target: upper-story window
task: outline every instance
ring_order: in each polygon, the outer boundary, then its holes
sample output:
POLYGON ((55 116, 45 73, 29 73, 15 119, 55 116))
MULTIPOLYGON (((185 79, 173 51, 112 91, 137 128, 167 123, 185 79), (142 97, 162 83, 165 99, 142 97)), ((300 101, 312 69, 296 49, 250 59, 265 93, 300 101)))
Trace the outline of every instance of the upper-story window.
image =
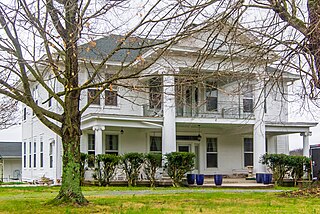
POLYGON ((39 94, 38 89, 38 85, 37 85, 33 88, 32 92, 33 98, 36 104, 38 104, 39 94))
POLYGON ((206 85, 206 110, 209 111, 217 111, 218 109, 218 93, 217 86, 216 82, 210 81, 208 81, 206 85))
POLYGON ((161 109, 162 97, 162 79, 159 77, 154 77, 149 80, 149 107, 152 108, 161 109))
POLYGON ((246 113, 252 113, 253 111, 253 89, 252 85, 248 85, 250 86, 247 86, 244 92, 243 97, 243 112, 246 113))
MULTIPOLYGON (((55 91, 55 80, 52 76, 51 74, 48 79, 48 85, 51 89, 54 93, 55 91)), ((48 99, 49 97, 48 103, 48 107, 51 107, 52 105, 52 98, 50 94, 48 92, 48 99)))
POLYGON ((108 106, 117 106, 118 102, 117 104, 117 92, 114 88, 113 90, 108 89, 110 90, 106 90, 105 93, 105 105, 108 106))
POLYGON ((23 107, 23 120, 25 121, 27 118, 27 108, 25 107, 23 107))
POLYGON ((100 90, 94 89, 88 89, 88 102, 93 102, 90 104, 100 105, 100 96, 97 96, 95 99, 95 97, 99 91, 100 90))

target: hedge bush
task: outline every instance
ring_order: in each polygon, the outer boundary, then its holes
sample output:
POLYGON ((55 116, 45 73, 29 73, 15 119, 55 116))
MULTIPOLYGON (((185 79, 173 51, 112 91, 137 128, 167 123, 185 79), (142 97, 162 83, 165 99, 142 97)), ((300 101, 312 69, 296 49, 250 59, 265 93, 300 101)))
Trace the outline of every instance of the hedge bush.
POLYGON ((144 161, 144 155, 141 153, 131 152, 133 153, 127 153, 122 156, 121 160, 123 167, 124 171, 125 171, 128 184, 128 186, 136 186, 136 182, 138 178, 140 169, 141 168, 144 161))
POLYGON ((116 155, 112 154, 98 154, 95 159, 96 161, 96 167, 93 176, 94 179, 98 180, 99 186, 109 186, 110 184, 110 180, 113 176, 118 164, 119 164, 120 160, 120 157, 116 155))
POLYGON ((192 171, 194 167, 195 163, 194 161, 195 157, 195 153, 183 152, 173 152, 165 155, 166 159, 166 162, 165 167, 169 176, 170 176, 173 181, 173 186, 177 187, 181 186, 182 180, 186 173, 192 171))
POLYGON ((150 186, 153 187, 155 187, 155 180, 156 180, 155 176, 157 171, 162 165, 162 154, 160 153, 149 153, 144 156, 144 171, 146 175, 150 182, 150 186))
POLYGON ((273 177, 276 185, 283 185, 283 180, 286 174, 290 174, 294 180, 295 184, 298 179, 301 179, 305 172, 311 173, 310 172, 310 159, 306 157, 300 156, 291 156, 283 154, 266 154, 261 157, 261 163, 266 165, 267 167, 271 169, 273 173, 273 177))

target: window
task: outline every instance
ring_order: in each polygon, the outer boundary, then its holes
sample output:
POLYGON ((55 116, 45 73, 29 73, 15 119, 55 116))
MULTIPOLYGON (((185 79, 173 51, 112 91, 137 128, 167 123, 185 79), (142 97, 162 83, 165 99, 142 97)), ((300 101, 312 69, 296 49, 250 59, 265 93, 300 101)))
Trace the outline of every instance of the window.
POLYGON ((217 168, 218 166, 218 162, 217 157, 218 159, 217 150, 217 138, 207 138, 206 140, 207 148, 206 152, 207 162, 207 168, 217 168))
POLYGON ((253 166, 253 138, 244 138, 244 165, 245 167, 249 166, 253 166))
POLYGON ((253 90, 252 85, 251 85, 247 87, 244 93, 243 98, 243 112, 246 113, 252 113, 253 111, 253 90))
POLYGON ((94 98, 99 91, 100 90, 94 89, 88 89, 88 102, 93 102, 90 104, 100 105, 100 96, 98 96, 95 100, 94 98))
POLYGON ((53 149, 54 145, 54 142, 51 142, 49 146, 49 167, 52 168, 53 168, 53 151, 54 147, 53 149))
POLYGON ((31 156, 32 148, 32 144, 33 143, 29 142, 29 168, 31 168, 32 164, 32 156, 31 158, 32 154, 31 156))
MULTIPOLYGON (((48 86, 53 90, 51 91, 55 92, 55 79, 52 79, 54 78, 50 75, 48 79, 48 86)), ((50 98, 51 96, 48 92, 48 100, 49 98, 48 103, 48 107, 51 107, 52 105, 52 98, 50 98)))
POLYGON ((161 108, 162 96, 162 91, 161 89, 162 81, 160 77, 156 77, 149 80, 149 100, 149 107, 152 108, 159 109, 161 108))
POLYGON ((209 111, 217 111, 218 109, 218 95, 217 84, 214 82, 207 82, 206 87, 206 110, 209 111))
POLYGON ((25 121, 27 117, 27 110, 25 106, 23 109, 23 120, 25 121))
POLYGON ((33 153, 34 153, 33 160, 33 166, 35 169, 37 164, 36 157, 36 150, 37 152, 36 145, 37 145, 36 140, 34 140, 33 153))
POLYGON ((106 135, 106 142, 105 149, 106 147, 105 153, 108 154, 113 154, 118 155, 118 135, 106 135))
POLYGON ((159 153, 163 152, 162 151, 162 137, 152 136, 150 136, 150 152, 159 153))
MULTIPOLYGON (((95 153, 95 135, 93 134, 88 134, 88 153, 89 155, 93 155, 94 157, 95 153)), ((92 168, 92 166, 93 168, 95 164, 94 163, 94 158, 89 158, 88 161, 88 167, 92 168)))
POLYGON ((117 106, 117 91, 106 90, 105 93, 105 105, 110 106, 117 106))
POLYGON ((43 139, 44 138, 40 137, 40 167, 43 167, 44 158, 43 160, 44 157, 43 156, 43 139))
POLYGON ((26 168, 27 161, 26 160, 26 153, 27 145, 26 144, 28 143, 24 142, 23 147, 23 167, 26 168))
POLYGON ((38 85, 36 85, 33 89, 32 94, 33 92, 33 98, 36 104, 38 104, 39 95, 38 90, 38 85))

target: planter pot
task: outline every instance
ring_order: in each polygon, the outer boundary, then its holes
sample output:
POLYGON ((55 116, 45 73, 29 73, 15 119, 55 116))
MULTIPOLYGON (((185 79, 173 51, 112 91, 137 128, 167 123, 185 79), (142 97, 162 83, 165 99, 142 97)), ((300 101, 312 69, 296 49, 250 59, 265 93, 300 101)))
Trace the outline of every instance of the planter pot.
POLYGON ((216 186, 221 186, 222 185, 223 175, 219 174, 215 175, 214 176, 214 182, 216 186))
POLYGON ((196 184, 199 185, 203 185, 204 181, 204 174, 197 174, 196 177, 196 184))
POLYGON ((263 184, 270 184, 272 180, 272 174, 270 173, 264 173, 263 176, 263 184))
POLYGON ((259 183, 263 183, 263 174, 265 173, 256 173, 256 182, 259 183))
POLYGON ((195 174, 187 174, 187 182, 189 185, 193 185, 195 182, 195 174))

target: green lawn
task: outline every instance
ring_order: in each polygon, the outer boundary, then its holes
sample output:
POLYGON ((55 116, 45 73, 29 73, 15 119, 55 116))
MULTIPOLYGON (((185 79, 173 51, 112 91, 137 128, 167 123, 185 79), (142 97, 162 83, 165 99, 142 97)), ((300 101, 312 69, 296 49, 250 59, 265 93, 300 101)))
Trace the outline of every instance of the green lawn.
POLYGON ((142 213, 146 214, 153 213, 214 213, 253 213, 320 213, 320 198, 287 198, 280 196, 280 193, 262 192, 223 192, 222 189, 211 190, 207 189, 201 193, 202 189, 194 189, 195 192, 176 193, 177 190, 182 191, 190 191, 190 189, 184 188, 177 189, 171 188, 159 188, 155 189, 145 188, 137 188, 113 187, 109 188, 87 187, 83 188, 84 193, 91 203, 87 206, 83 207, 59 206, 57 207, 45 204, 56 195, 59 189, 58 187, 17 187, 13 188, 3 187, 0 190, 0 213, 98 213, 142 213))

